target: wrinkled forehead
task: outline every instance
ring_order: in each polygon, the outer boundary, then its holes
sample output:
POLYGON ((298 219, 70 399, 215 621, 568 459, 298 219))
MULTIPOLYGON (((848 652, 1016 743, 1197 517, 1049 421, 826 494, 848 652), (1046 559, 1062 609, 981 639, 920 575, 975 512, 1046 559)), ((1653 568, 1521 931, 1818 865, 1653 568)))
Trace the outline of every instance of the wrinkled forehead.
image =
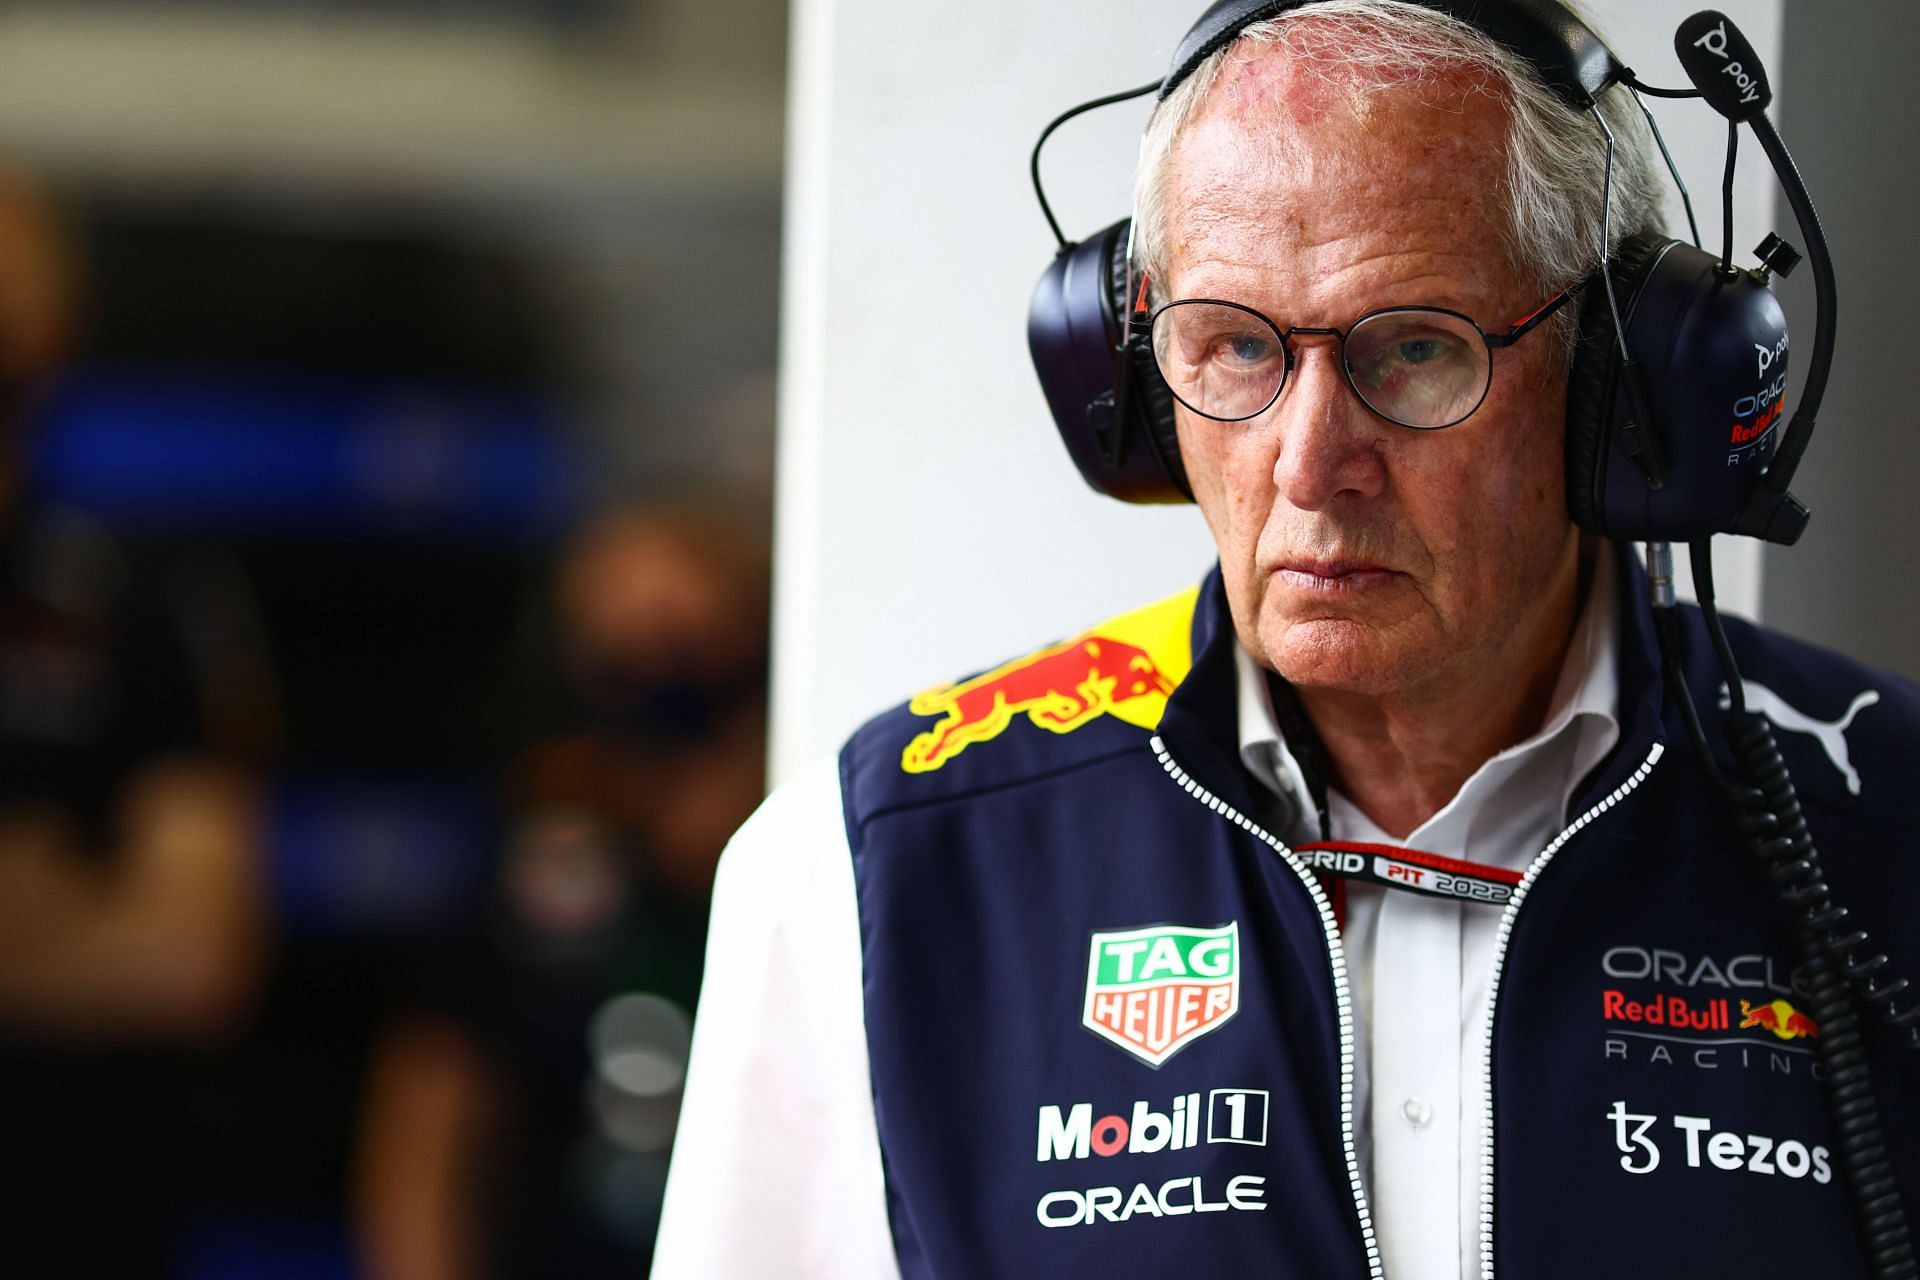
POLYGON ((1284 39, 1259 43, 1244 39, 1228 50, 1219 71, 1181 133, 1182 142, 1195 129, 1232 130, 1244 137, 1247 164, 1292 158, 1311 151, 1352 155, 1359 162, 1381 165, 1438 153, 1494 160, 1493 173, 1504 156, 1508 117, 1504 91, 1485 70, 1457 59, 1408 60, 1372 46, 1365 25, 1302 21, 1286 28, 1284 39))
POLYGON ((1507 111, 1504 100, 1471 68, 1441 64, 1418 68, 1358 65, 1323 47, 1291 43, 1232 49, 1174 143, 1168 165, 1170 268, 1222 235, 1313 243, 1350 242, 1369 233, 1396 240, 1473 227, 1474 254, 1497 253, 1502 237, 1486 230, 1505 225, 1507 111))

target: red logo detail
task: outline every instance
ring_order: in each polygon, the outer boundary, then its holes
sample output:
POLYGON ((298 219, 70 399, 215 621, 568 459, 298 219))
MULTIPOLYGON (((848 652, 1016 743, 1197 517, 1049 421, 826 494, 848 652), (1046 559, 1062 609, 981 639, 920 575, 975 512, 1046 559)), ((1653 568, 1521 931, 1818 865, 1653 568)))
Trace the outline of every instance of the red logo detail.
POLYGON ((1680 996, 1657 997, 1643 1002, 1627 1000, 1622 991, 1606 989, 1603 993, 1603 1014, 1606 1019, 1701 1031, 1722 1030, 1730 1028, 1730 1014, 1727 1000, 1718 998, 1692 1003, 1680 996))
POLYGON ((1149 696, 1166 697, 1174 686, 1143 648, 1097 635, 1063 643, 965 682, 927 691, 914 697, 908 707, 914 714, 942 716, 940 722, 915 737, 902 754, 902 768, 911 773, 937 769, 971 744, 997 737, 1022 712, 1037 727, 1066 734, 1105 713, 1113 705, 1149 696))
POLYGON ((1766 1004, 1754 1006, 1745 1000, 1739 1001, 1743 1018, 1739 1028, 1759 1027, 1769 1031, 1782 1040, 1818 1037, 1818 1029, 1815 1023, 1784 999, 1776 999, 1766 1004))
POLYGON ((1731 443, 1735 445, 1745 444, 1761 437, 1775 425, 1781 415, 1784 405, 1784 397, 1775 400, 1771 406, 1759 413, 1751 425, 1746 425, 1736 422, 1731 429, 1731 443))

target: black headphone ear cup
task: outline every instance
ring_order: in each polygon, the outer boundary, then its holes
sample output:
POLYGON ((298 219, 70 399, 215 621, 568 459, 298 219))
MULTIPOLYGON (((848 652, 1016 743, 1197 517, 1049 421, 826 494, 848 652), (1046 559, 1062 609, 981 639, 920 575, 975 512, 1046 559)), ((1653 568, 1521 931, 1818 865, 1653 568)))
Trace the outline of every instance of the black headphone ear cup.
MULTIPOLYGON (((1565 445, 1566 498, 1571 517, 1583 530, 1606 533, 1600 496, 1611 444, 1608 433, 1621 365, 1620 345, 1605 281, 1597 271, 1586 283, 1580 300, 1577 337, 1568 382, 1565 445)), ((1623 240, 1610 263, 1615 297, 1624 323, 1652 267, 1670 241, 1657 235, 1636 234, 1623 240)))
MULTIPOLYGON (((1174 414, 1174 397, 1158 369, 1147 338, 1129 337, 1130 410, 1137 437, 1145 440, 1182 496, 1190 501, 1193 497, 1179 449, 1174 414)), ((1117 332, 1135 303, 1129 288, 1137 288, 1138 275, 1130 271, 1127 237, 1114 238, 1108 261, 1108 298, 1117 332)))
POLYGON ((1171 480, 1187 501, 1193 501, 1192 491, 1178 443, 1173 396, 1143 340, 1139 359, 1133 363, 1140 372, 1136 379, 1149 440, 1159 456, 1171 480))
POLYGON ((1134 503, 1179 503, 1191 500, 1174 436, 1171 393, 1165 388, 1144 342, 1128 344, 1124 385, 1115 384, 1122 365, 1116 354, 1131 301, 1127 292, 1126 249, 1130 224, 1125 218, 1084 241, 1065 247, 1037 282, 1028 315, 1029 352, 1059 435, 1078 472, 1096 492, 1134 503))

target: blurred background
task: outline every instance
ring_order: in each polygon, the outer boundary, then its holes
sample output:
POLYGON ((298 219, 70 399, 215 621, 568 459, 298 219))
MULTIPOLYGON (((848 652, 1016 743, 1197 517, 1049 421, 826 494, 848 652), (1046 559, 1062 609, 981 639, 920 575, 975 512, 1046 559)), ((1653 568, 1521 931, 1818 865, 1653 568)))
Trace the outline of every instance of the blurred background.
POLYGON ((10 0, 0 10, 0 1227, 0 1274, 28 1277, 644 1276, 695 998, 712 860, 762 792, 786 14, 779 0, 287 0, 265 3, 10 0))
MULTIPOLYGON (((910 690, 1189 583, 1211 558, 1196 512, 1125 510, 1086 493, 1051 435, 1023 350, 1025 297, 1052 247, 1026 186, 1027 147, 1064 105, 1156 75, 1190 15, 1154 0, 906 7, 884 0, 428 0, 7 0, 0 4, 0 1275, 404 1280, 645 1274, 678 1103, 714 858, 767 785, 770 662, 777 779, 910 690)), ((1911 124, 1920 114, 1911 78, 1858 70, 1920 40, 1919 16, 1781 0, 1726 4, 1776 68, 1777 114, 1834 232, 1846 322, 1825 429, 1802 475, 1817 517, 1801 550, 1740 550, 1721 587, 1739 608, 1916 675, 1915 527, 1892 316, 1920 285, 1904 229, 1916 179, 1856 117, 1911 124), (1913 38, 1851 39, 1861 25, 1891 23, 1913 38)), ((1064 130, 1048 153, 1056 207, 1074 235, 1120 215, 1142 110, 1064 130)), ((1617 45, 1648 78, 1672 83, 1671 8, 1655 0, 1595 0, 1617 45)), ((1702 207, 1714 207, 1721 130, 1702 110, 1661 112, 1702 207)), ((1740 244, 1786 222, 1750 152, 1737 195, 1740 244)), ((1809 314, 1800 277, 1786 287, 1796 322, 1809 314)))

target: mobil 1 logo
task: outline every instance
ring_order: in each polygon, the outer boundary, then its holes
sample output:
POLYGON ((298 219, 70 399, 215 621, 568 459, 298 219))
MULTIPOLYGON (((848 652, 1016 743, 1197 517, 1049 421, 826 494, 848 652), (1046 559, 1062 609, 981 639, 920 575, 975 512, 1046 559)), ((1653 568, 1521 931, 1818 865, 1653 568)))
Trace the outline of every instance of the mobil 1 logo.
MULTIPOLYGON (((1035 1159, 1040 1163, 1186 1151, 1204 1144, 1268 1145, 1268 1092, 1262 1089, 1218 1088, 1184 1093, 1159 1106, 1145 1099, 1096 1118, 1092 1102, 1040 1106, 1035 1159)), ((1146 1218, 1155 1219, 1200 1214, 1266 1211, 1266 1174, 1260 1173, 1223 1174, 1217 1165, 1158 1163, 1158 1171, 1147 1181, 1118 1180, 1088 1186, 1102 1175, 1089 1171, 1071 1186, 1045 1192, 1035 1204, 1035 1219, 1046 1228, 1091 1227, 1146 1218)))
POLYGON ((1204 1106, 1199 1090, 1179 1095, 1162 1110, 1146 1100, 1135 1101, 1130 1108, 1095 1118, 1093 1103, 1081 1102, 1068 1106, 1044 1105, 1039 1108, 1036 1160, 1042 1162, 1116 1156, 1123 1152, 1138 1154, 1183 1150, 1209 1142, 1259 1146, 1267 1145, 1269 1092, 1257 1089, 1217 1088, 1206 1091, 1204 1106))

